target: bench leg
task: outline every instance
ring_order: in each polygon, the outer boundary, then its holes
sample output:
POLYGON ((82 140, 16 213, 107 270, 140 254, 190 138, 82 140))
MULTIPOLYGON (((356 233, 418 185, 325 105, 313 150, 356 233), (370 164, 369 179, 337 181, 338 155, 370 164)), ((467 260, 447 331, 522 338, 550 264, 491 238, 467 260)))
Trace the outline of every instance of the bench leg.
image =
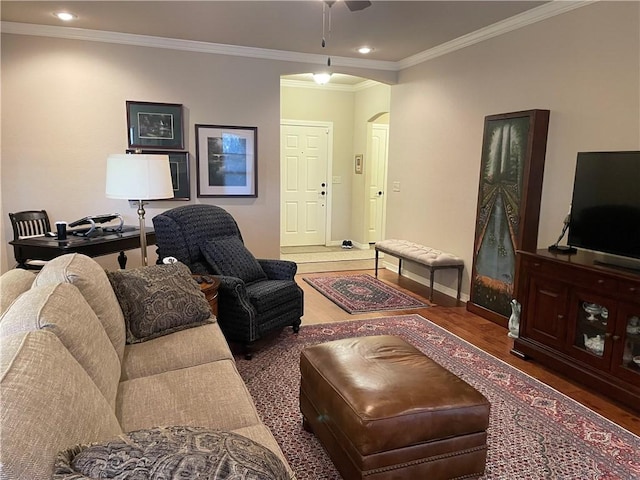
POLYGON ((458 266, 458 281, 457 296, 457 300, 460 300, 461 294, 462 278, 464 266, 458 266))
POLYGON ((402 259, 403 258, 399 257, 398 268, 398 275, 401 276, 402 274, 402 259))
POLYGON ((432 302, 433 302, 434 282, 434 270, 431 268, 429 268, 430 274, 430 286, 429 301, 432 302))
POLYGON ((378 264, 379 256, 379 252, 376 248, 375 253, 375 276, 377 279, 378 275, 378 264))

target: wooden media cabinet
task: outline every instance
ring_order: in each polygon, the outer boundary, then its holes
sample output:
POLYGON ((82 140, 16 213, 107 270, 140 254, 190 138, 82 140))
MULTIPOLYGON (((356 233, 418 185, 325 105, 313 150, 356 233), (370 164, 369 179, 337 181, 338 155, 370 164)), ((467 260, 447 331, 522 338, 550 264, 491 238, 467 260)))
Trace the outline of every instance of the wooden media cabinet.
POLYGON ((600 265, 594 253, 580 251, 576 254, 566 255, 551 253, 545 250, 534 252, 517 251, 516 298, 522 305, 520 321, 519 337, 515 339, 512 353, 523 358, 531 358, 628 406, 640 412, 640 274, 627 269, 600 265))

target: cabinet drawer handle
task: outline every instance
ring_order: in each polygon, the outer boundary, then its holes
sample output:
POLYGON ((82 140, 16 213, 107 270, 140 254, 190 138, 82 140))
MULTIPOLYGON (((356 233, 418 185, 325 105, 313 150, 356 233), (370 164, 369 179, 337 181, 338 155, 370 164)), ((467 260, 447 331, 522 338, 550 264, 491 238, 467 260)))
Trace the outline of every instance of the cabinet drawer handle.
POLYGON ((534 264, 533 262, 533 266, 537 268, 538 267, 540 267, 540 263, 535 262, 534 264))
POLYGON ((619 340, 621 337, 619 335, 615 335, 611 338, 615 341, 619 340))
POLYGON ((636 288, 634 287, 629 287, 629 291, 633 293, 634 292, 636 291, 636 288))
POLYGON ((564 315, 561 314, 556 317, 561 320, 562 319, 564 318, 564 315))
POLYGON ((603 284, 605 281, 602 279, 598 279, 597 282, 599 284, 603 284))

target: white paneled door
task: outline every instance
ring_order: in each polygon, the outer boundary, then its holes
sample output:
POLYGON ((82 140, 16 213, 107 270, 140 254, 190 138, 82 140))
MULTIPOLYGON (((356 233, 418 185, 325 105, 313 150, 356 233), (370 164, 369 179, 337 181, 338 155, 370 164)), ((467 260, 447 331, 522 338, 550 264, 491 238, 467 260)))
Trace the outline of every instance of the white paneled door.
POLYGON ((325 245, 327 226, 327 204, 329 196, 328 168, 330 128, 326 126, 289 124, 282 123, 281 128, 281 246, 325 245))
POLYGON ((383 239, 383 228, 385 200, 384 198, 385 190, 388 144, 388 125, 384 124, 373 124, 371 131, 371 150, 369 172, 368 217, 367 234, 369 244, 383 239))

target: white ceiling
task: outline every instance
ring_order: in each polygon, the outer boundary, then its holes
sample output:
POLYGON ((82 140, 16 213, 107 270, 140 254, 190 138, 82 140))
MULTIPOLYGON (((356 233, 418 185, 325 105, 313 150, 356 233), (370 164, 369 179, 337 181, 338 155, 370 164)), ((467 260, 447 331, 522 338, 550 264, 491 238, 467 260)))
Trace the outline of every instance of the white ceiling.
POLYGON ((259 1, 3 1, 1 3, 1 18, 3 22, 56 26, 151 36, 299 53, 398 62, 547 3, 538 1, 391 1, 373 0, 372 6, 360 11, 350 12, 341 0, 331 7, 332 31, 326 33, 327 47, 321 47, 323 12, 323 0, 259 1), (60 10, 67 10, 79 16, 74 22, 63 23, 51 14, 60 10), (356 48, 367 44, 376 49, 365 58, 356 52, 356 48))

